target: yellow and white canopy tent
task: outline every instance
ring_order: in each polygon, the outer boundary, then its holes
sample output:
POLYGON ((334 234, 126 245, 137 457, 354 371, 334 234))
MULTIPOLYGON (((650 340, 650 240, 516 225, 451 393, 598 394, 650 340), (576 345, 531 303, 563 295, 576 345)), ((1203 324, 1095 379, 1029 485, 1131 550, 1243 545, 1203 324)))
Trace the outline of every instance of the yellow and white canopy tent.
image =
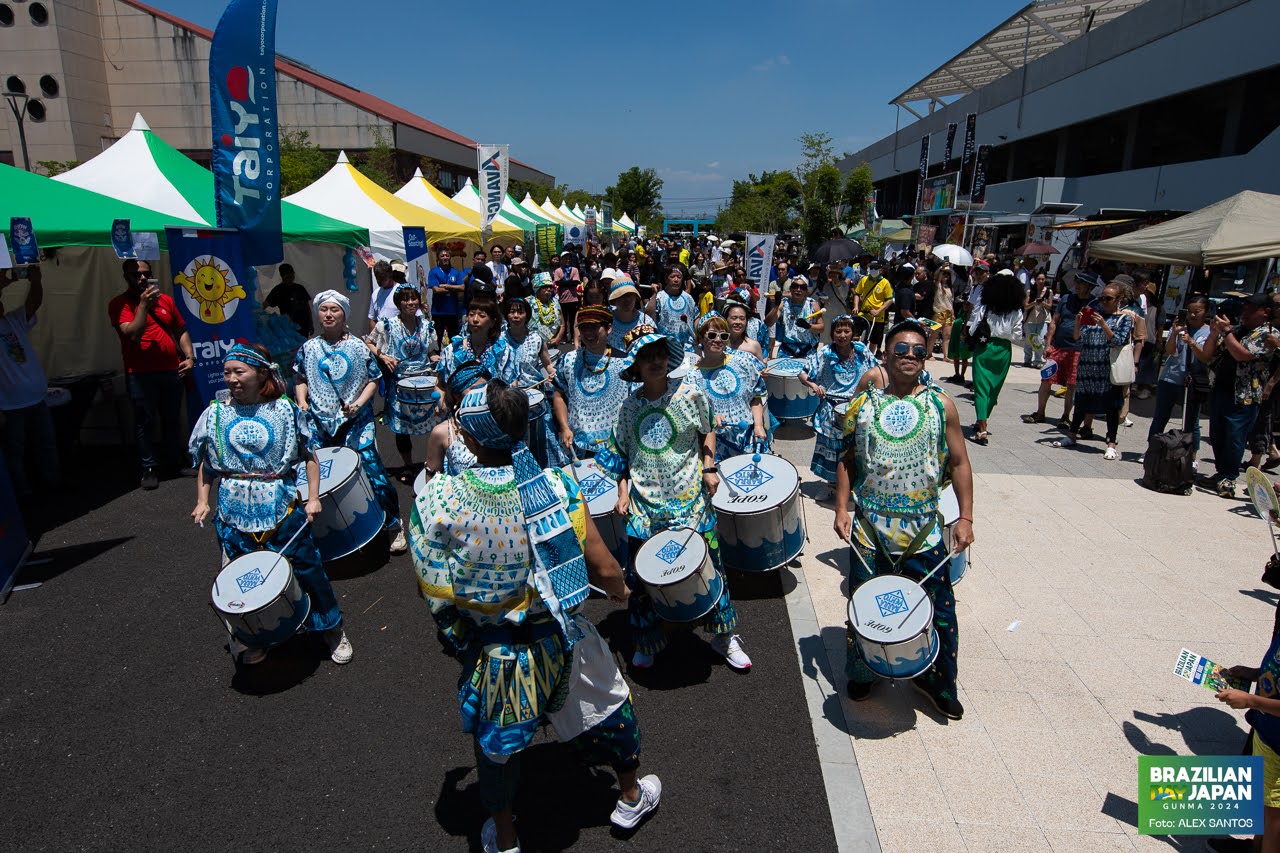
POLYGON ((549 217, 559 224, 567 225, 570 224, 579 224, 571 217, 563 213, 554 205, 550 201, 549 197, 544 197, 544 202, 539 207, 543 212, 544 215, 549 217))
POLYGON ((412 178, 393 194, 398 198, 411 204, 439 215, 460 228, 467 229, 470 234, 470 242, 479 245, 479 218, 473 212, 455 202, 425 179, 420 169, 416 169, 412 178))
POLYGON ((558 209, 562 216, 571 223, 581 225, 585 225, 585 218, 576 214, 568 207, 566 203, 562 201, 558 209))
POLYGON ((615 231, 621 231, 634 234, 636 229, 634 222, 624 212, 621 217, 615 218, 613 223, 615 231))
POLYGON ((527 218, 540 223, 561 224, 559 219, 551 217, 548 212, 535 202, 529 193, 526 193, 524 199, 517 203, 518 209, 522 211, 527 218))

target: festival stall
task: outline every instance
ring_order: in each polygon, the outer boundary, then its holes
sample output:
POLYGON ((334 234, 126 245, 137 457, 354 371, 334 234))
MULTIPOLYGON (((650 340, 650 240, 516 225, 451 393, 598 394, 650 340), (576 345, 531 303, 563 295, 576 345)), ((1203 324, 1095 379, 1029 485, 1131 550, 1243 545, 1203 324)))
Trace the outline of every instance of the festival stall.
MULTIPOLYGON (((534 231, 537 223, 533 222, 515 208, 509 196, 504 195, 503 204, 498 215, 494 221, 495 234, 500 226, 514 228, 522 233, 534 231)), ((454 203, 465 208, 479 220, 481 202, 479 193, 469 177, 463 187, 451 198, 454 203)))
POLYGON ((522 211, 526 218, 541 224, 564 224, 557 218, 552 216, 532 199, 530 194, 526 193, 525 197, 522 201, 517 203, 517 208, 522 211))
POLYGON ((550 202, 549 197, 544 197, 544 202, 539 206, 546 216, 550 217, 555 222, 562 225, 579 224, 570 216, 563 212, 550 202))
POLYGON ((1175 219, 1124 235, 1092 242, 1089 250, 1092 257, 1132 262, 1196 266, 1202 267, 1241 263, 1280 256, 1280 196, 1251 191, 1244 191, 1226 199, 1175 219))
POLYGON ((562 201, 558 209, 559 213, 564 217, 569 224, 585 225, 585 218, 579 215, 569 208, 566 203, 562 201))
MULTIPOLYGON (((478 215, 472 210, 459 204, 426 180, 420 169, 416 169, 412 178, 393 194, 398 198, 439 215, 473 232, 471 243, 478 245, 480 222, 478 215)), ((493 233, 501 233, 496 226, 493 233)))

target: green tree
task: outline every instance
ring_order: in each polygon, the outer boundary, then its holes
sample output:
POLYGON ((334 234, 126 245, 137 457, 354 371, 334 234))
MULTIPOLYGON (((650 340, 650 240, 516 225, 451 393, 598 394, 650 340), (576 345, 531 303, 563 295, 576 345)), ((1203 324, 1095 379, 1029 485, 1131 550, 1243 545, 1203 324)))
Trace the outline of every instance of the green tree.
POLYGON ((545 184, 513 178, 508 179, 508 193, 518 202, 523 200, 526 194, 530 195, 536 204, 540 204, 544 198, 553 195, 554 188, 545 184))
POLYGON ((792 228, 801 193, 800 183, 791 171, 763 172, 760 176, 749 174, 747 180, 735 180, 729 205, 721 210, 717 217, 716 228, 721 231, 751 231, 759 233, 782 233, 792 228))
POLYGON ((71 170, 80 165, 80 161, 74 160, 61 161, 55 160, 42 160, 37 162, 37 165, 43 168, 47 176, 51 177, 71 170))
POLYGON ((805 200, 806 204, 813 193, 815 175, 821 167, 835 163, 833 141, 830 135, 825 133, 804 133, 798 139, 801 145, 802 162, 795 168, 795 174, 804 189, 805 200))
POLYGON ((629 213, 635 222, 644 224, 652 230, 660 226, 660 199, 664 183, 653 168, 632 167, 619 174, 616 183, 605 190, 604 199, 612 204, 615 217, 625 213, 629 213))
MULTIPOLYGON (((866 201, 874 190, 873 177, 871 167, 864 161, 848 173, 845 180, 842 199, 844 207, 843 223, 851 228, 863 223, 867 207, 866 201)), ((866 227, 870 228, 873 223, 868 222, 866 227)))
POLYGON ((357 168, 369 179, 383 188, 393 193, 400 189, 403 182, 398 177, 396 169, 396 154, 390 140, 382 128, 376 127, 372 129, 373 145, 367 150, 357 156, 357 168))
POLYGON ((333 153, 324 151, 310 142, 309 132, 305 130, 281 127, 279 133, 279 156, 281 180, 281 193, 285 196, 295 193, 309 185, 324 175, 336 161, 336 157, 333 153))
POLYGON ((802 234, 805 244, 812 249, 830 237, 833 229, 836 225, 836 210, 840 201, 843 176, 833 163, 825 163, 814 170, 810 175, 810 187, 802 218, 802 234))

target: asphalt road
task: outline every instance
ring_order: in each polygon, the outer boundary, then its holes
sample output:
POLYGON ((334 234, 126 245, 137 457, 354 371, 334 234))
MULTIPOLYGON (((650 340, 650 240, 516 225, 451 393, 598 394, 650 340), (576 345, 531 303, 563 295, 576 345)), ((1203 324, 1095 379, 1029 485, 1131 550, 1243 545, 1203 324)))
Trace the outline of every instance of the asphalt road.
MULTIPOLYGON (((333 666, 318 638, 300 637, 272 653, 266 663, 237 672, 207 601, 219 554, 212 529, 191 527, 194 480, 168 480, 155 492, 139 491, 126 448, 72 464, 75 487, 32 513, 31 526, 45 531, 37 550, 53 562, 25 570, 18 583, 43 580, 43 587, 15 592, 0 614, 0 850, 476 850, 482 820, 470 737, 461 732, 456 705, 457 664, 440 652, 426 605, 417 596, 409 556, 333 570, 334 580, 356 655, 350 666, 333 666)), ((730 670, 697 633, 679 636, 648 673, 628 673, 643 733, 643 771, 660 774, 664 787, 661 809, 634 833, 621 834, 608 823, 616 792, 610 771, 585 769, 544 729, 527 755, 517 815, 524 850, 826 851, 836 847, 783 597, 788 573, 764 576, 730 576, 753 671, 745 676, 730 670)), ((622 662, 631 652, 625 612, 594 599, 587 610, 622 662)), ((384 433, 385 458, 396 458, 384 433)))

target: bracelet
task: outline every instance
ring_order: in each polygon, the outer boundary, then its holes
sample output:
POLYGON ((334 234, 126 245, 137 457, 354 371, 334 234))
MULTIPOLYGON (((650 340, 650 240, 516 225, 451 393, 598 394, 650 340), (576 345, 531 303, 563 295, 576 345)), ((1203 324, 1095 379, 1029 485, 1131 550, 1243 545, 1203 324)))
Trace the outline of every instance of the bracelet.
POLYGON ((973 525, 973 520, 974 519, 962 516, 959 516, 957 521, 966 521, 973 525))
POLYGON ((712 465, 714 466, 704 467, 704 474, 709 473, 718 473, 718 466, 712 465))

